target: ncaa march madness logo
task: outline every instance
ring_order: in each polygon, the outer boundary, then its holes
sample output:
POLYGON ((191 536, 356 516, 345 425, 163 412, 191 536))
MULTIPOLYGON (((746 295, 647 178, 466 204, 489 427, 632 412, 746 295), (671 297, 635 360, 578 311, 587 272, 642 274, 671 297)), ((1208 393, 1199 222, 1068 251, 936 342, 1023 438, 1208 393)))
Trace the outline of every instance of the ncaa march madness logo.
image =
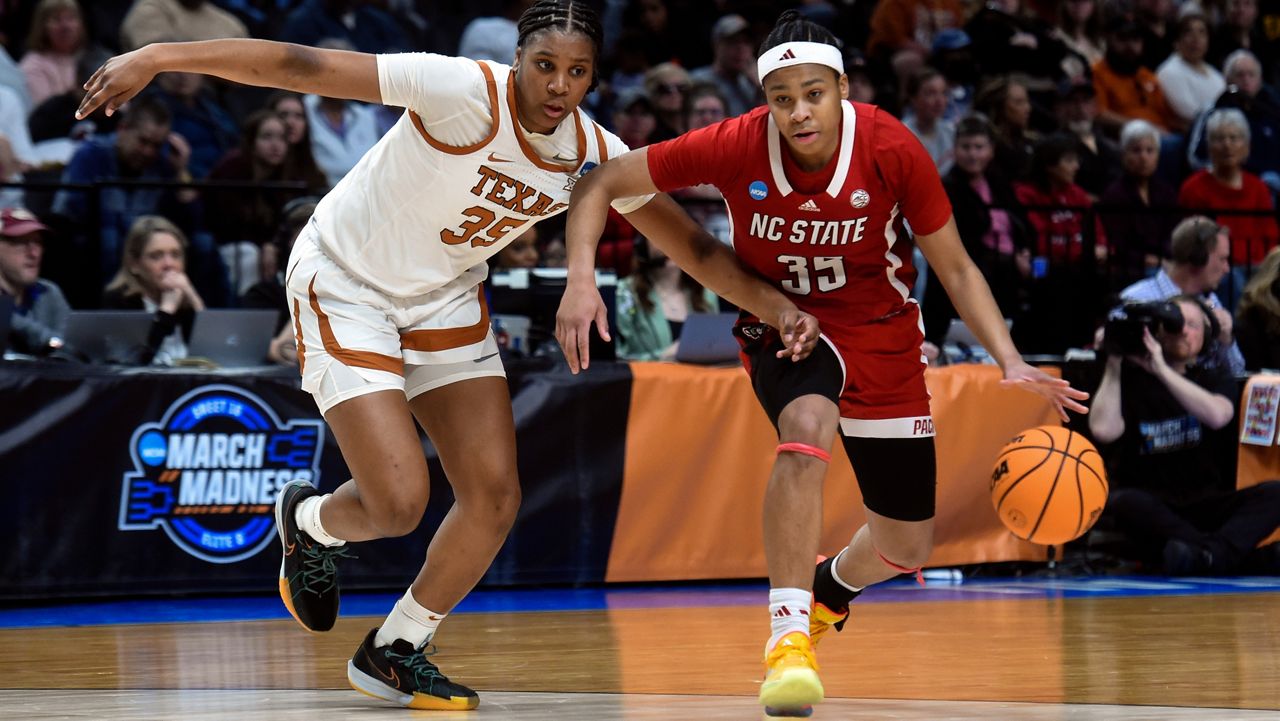
POLYGON ((163 529, 176 545, 191 555, 213 563, 232 563, 255 555, 274 538, 274 503, 277 490, 295 478, 317 483, 323 436, 323 421, 307 419, 282 422, 271 407, 256 395, 228 385, 206 385, 189 392, 170 405, 161 421, 145 423, 135 429, 129 446, 135 470, 124 473, 118 529, 125 531, 163 529))

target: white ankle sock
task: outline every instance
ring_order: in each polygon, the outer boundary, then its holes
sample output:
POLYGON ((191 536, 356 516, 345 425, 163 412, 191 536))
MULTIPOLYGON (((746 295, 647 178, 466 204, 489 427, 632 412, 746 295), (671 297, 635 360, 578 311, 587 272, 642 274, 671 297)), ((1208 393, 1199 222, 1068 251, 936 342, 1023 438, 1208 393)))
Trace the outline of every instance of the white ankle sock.
POLYGON ((832 578, 839 584, 850 591, 855 592, 860 592, 865 587, 860 587, 854 586, 848 583, 841 578, 838 572, 838 564, 841 558, 848 549, 848 546, 840 552, 832 563, 830 567, 832 578))
POLYGON ((799 631, 809 636, 809 614, 811 610, 811 591, 799 588, 772 588, 769 595, 770 603, 769 607, 772 635, 765 650, 772 649, 779 639, 788 634, 799 631))
POLYGON ((323 502, 333 494, 325 494, 320 496, 313 496, 305 499, 299 503, 295 511, 295 520, 301 529, 322 545, 329 546, 339 546, 344 545, 346 541, 336 538, 325 531, 321 524, 320 517, 320 509, 323 502))
POLYGON ((447 614, 430 611, 417 602, 409 589, 398 601, 378 631, 375 638, 375 647, 390 645, 395 639, 403 639, 411 643, 415 649, 432 640, 437 628, 447 614))

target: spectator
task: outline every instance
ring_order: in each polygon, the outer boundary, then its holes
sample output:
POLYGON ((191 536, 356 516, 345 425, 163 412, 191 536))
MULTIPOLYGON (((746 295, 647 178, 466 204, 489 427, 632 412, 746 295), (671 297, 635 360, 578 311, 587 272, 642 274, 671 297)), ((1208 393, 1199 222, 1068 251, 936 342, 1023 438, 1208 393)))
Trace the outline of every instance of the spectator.
MULTIPOLYGON (((184 139, 171 131, 171 117, 167 108, 156 99, 134 99, 121 113, 117 133, 88 140, 78 148, 62 175, 63 184, 86 185, 108 180, 185 181, 191 179, 187 168, 190 150, 184 139)), ((95 287, 118 267, 123 239, 140 216, 162 213, 171 218, 182 217, 189 228, 194 220, 196 195, 188 190, 173 191, 160 188, 107 186, 96 190, 98 215, 92 217, 89 191, 59 190, 53 202, 54 212, 77 223, 83 233, 96 236, 99 244, 101 275, 93 278, 95 287)))
POLYGON ((1011 180, 1019 180, 1025 177, 1029 171, 1037 134, 1030 128, 1031 110, 1030 98, 1025 80, 1017 75, 992 79, 980 88, 975 98, 975 109, 990 119, 996 138, 995 164, 1003 175, 1011 180))
POLYGON ((1078 78, 1086 69, 1083 59, 1070 54, 1065 45, 1054 37, 1040 21, 1024 13, 1021 0, 992 0, 984 4, 965 25, 965 31, 972 40, 972 49, 980 74, 987 76, 997 76, 1017 72, 1030 77, 1039 87, 1053 88, 1055 83, 1063 78, 1068 66, 1073 70, 1068 74, 1078 78))
POLYGON ((4 46, 0 45, 0 86, 11 89, 21 99, 23 114, 29 113, 33 107, 23 72, 4 46))
MULTIPOLYGON (((318 166, 326 176, 329 186, 335 186, 355 165, 364 154, 377 143, 381 136, 375 110, 364 103, 335 98, 308 95, 303 98, 312 141, 312 152, 318 166)), ((346 41, 332 39, 321 42, 318 47, 324 49, 353 50, 346 41)))
POLYGON ((1104 60, 1093 67, 1093 79, 1103 126, 1113 136, 1117 135, 1125 123, 1132 119, 1145 119, 1166 133, 1183 128, 1182 123, 1169 107, 1155 74, 1142 64, 1143 50, 1143 34, 1137 23, 1122 16, 1111 23, 1104 60))
MULTIPOLYGON (((81 64, 85 57, 87 40, 82 13, 76 0, 41 0, 36 6, 25 53, 19 65, 23 72, 33 107, 39 105, 49 98, 80 88, 81 64)), ((91 62, 106 58, 91 58, 91 62)))
MULTIPOLYGON (((1178 199, 1180 205, 1191 210, 1270 211, 1274 208, 1271 192, 1260 178, 1242 167, 1250 152, 1250 127, 1244 115, 1239 109, 1216 109, 1206 121, 1210 166, 1193 174, 1182 183, 1178 199)), ((1233 267, 1229 291, 1230 307, 1234 307, 1251 267, 1259 263, 1280 237, 1280 231, 1273 216, 1269 213, 1252 215, 1224 214, 1218 216, 1217 221, 1230 229, 1232 244, 1231 260, 1233 267)))
MULTIPOLYGON (((623 15, 623 21, 626 27, 635 31, 644 54, 646 65, 653 66, 669 62, 680 62, 678 55, 677 38, 671 23, 671 14, 666 0, 635 0, 627 3, 623 15)), ((704 44, 703 37, 698 37, 699 44, 704 44)), ((700 62, 706 62, 705 56, 700 62)))
POLYGON ((1098 0, 1058 0, 1057 24, 1052 34, 1070 50, 1085 60, 1087 67, 1091 67, 1104 59, 1105 45, 1102 30, 1101 16, 1098 0))
POLYGON ((539 265, 538 232, 536 225, 530 227, 491 257, 489 265, 491 270, 497 270, 519 268, 535 268, 539 265))
POLYGON ((1187 128, 1201 112, 1211 107, 1226 88, 1225 80, 1217 69, 1204 61, 1209 45, 1209 31, 1206 17, 1198 13, 1187 13, 1178 20, 1175 41, 1175 51, 1158 67, 1156 75, 1170 107, 1187 128))
POLYGON ((518 36, 516 20, 525 9, 533 3, 528 0, 503 0, 501 15, 475 17, 464 28, 459 43, 458 55, 476 60, 489 60, 506 65, 514 65, 514 50, 517 44, 518 36))
POLYGON ((5 208, 0 213, 0 294, 10 296, 14 301, 9 333, 9 347, 18 352, 36 355, 46 355, 62 349, 62 339, 70 307, 57 284, 40 277, 45 240, 43 235, 48 229, 34 215, 22 208, 5 208))
MULTIPOLYGON (((942 182, 953 208, 957 229, 967 251, 987 280, 997 304, 1008 317, 1018 318, 1026 301, 1025 293, 1026 279, 1030 274, 1030 227, 1011 184, 994 166, 995 133, 983 116, 975 115, 962 119, 956 129, 955 163, 942 182)), ((959 317, 935 272, 930 267, 922 310, 926 340, 942 347, 951 319, 959 317)), ((1015 319, 1014 331, 1020 331, 1015 319)))
POLYGON ((635 271, 619 281, 617 288, 617 357, 629 360, 674 360, 682 327, 690 312, 718 312, 718 298, 681 269, 656 247, 643 238, 637 238, 635 245, 635 271))
MULTIPOLYGON (((727 244, 731 242, 731 226, 722 196, 715 186, 706 184, 674 191, 671 195, 680 200, 686 212, 708 232, 727 244)), ((710 84, 698 84, 693 86, 685 96, 684 109, 686 130, 693 130, 717 123, 727 117, 727 103, 716 87, 710 84)))
POLYGON ((1061 129, 1078 140, 1078 157, 1081 164, 1076 181, 1093 198, 1097 198, 1110 184, 1120 168, 1121 152, 1118 144, 1103 134, 1098 118, 1098 111, 1094 86, 1086 80, 1078 81, 1068 79, 1062 81, 1058 86, 1055 110, 1061 129))
POLYGON ((710 65, 693 70, 689 75, 693 81, 714 83, 728 102, 728 112, 731 117, 740 115, 760 104, 764 100, 759 82, 751 73, 754 63, 754 50, 750 36, 748 23, 741 15, 729 14, 718 19, 712 29, 713 60, 710 65))
POLYGON ((289 14, 277 40, 322 48, 324 41, 338 39, 349 43, 352 49, 368 53, 386 53, 407 52, 414 49, 408 39, 398 26, 393 16, 373 3, 357 0, 306 0, 289 14))
MULTIPOLYGON (((285 273, 282 267, 252 287, 241 299, 241 305, 248 308, 275 309, 279 314, 275 336, 268 347, 267 358, 281 365, 297 367, 298 363, 295 331, 291 323, 285 288, 285 273)), ((282 219, 272 242, 277 248, 277 255, 284 258, 288 257, 298 236, 310 220, 318 201, 313 195, 290 201, 281 212, 282 219)))
POLYGON ((275 91, 267 100, 266 107, 275 112, 284 124, 289 148, 285 163, 285 176, 305 182, 310 192, 320 194, 327 191, 329 187, 327 178, 317 165, 312 150, 310 127, 302 95, 288 91, 275 91))
MULTIPOLYGON (((972 113, 979 73, 973 54, 971 40, 964 30, 953 30, 940 31, 935 37, 929 65, 941 71, 948 87, 947 107, 942 118, 954 123, 972 113)), ((865 61, 855 51, 846 53, 846 73, 850 79, 850 99, 859 102, 874 103, 874 91, 868 96, 871 100, 861 100, 855 95, 854 88, 855 77, 860 77, 870 87, 865 61)))
POLYGON ((1280 248, 1270 251, 1246 286, 1238 308, 1235 325, 1235 337, 1247 371, 1280 370, 1280 248))
POLYGON ((936 165, 940 174, 945 175, 950 169, 954 160, 955 125, 943 117, 947 109, 949 94, 946 80, 940 72, 930 67, 925 67, 914 73, 907 84, 908 112, 904 113, 903 123, 920 141, 936 165))
POLYGON ((1111 490, 1105 512, 1139 548, 1142 557, 1162 564, 1167 575, 1226 574, 1244 570, 1252 559, 1275 559, 1275 547, 1256 552, 1254 548, 1280 524, 1280 483, 1268 482, 1240 491, 1230 490, 1235 479, 1221 477, 1221 460, 1213 451, 1214 430, 1229 433, 1235 411, 1236 383, 1224 369, 1207 368, 1197 362, 1204 357, 1206 338, 1214 335, 1211 318, 1194 298, 1182 295, 1170 302, 1181 323, 1163 324, 1154 332, 1145 331, 1145 354, 1107 355, 1102 381, 1094 397, 1088 422, 1090 431, 1107 456, 1111 490))
MULTIPOLYGON (((9 181, 22 181, 24 173, 36 162, 36 154, 29 132, 25 114, 19 96, 8 87, 0 86, 0 178, 9 181)), ((15 206, 21 204, 24 195, 21 188, 0 188, 0 206, 7 205, 15 206)))
MULTIPOLYGON (((1132 16, 1142 37, 1143 45, 1141 63, 1145 68, 1154 69, 1173 53, 1174 47, 1170 25, 1173 18, 1173 0, 1131 0, 1131 6, 1127 11, 1122 4, 1118 9, 1120 13, 1132 16)), ((1195 7, 1195 2, 1184 4, 1179 0, 1179 4, 1188 9, 1195 7)))
POLYGON ((183 138, 190 149, 188 169, 194 178, 204 179, 219 160, 236 145, 237 127, 229 113, 221 107, 212 93, 207 90, 205 76, 200 74, 171 72, 157 76, 157 89, 150 93, 170 110, 172 130, 183 138))
POLYGON ((187 344, 196 313, 205 309, 205 304, 185 273, 186 237, 176 225, 160 216, 141 216, 131 227, 126 238, 118 272, 106 287, 102 299, 102 306, 109 309, 144 310, 155 315, 144 348, 140 349, 136 362, 141 365, 168 365, 187 356, 187 344))
POLYGON ((1161 137, 1156 127, 1144 120, 1133 120, 1125 125, 1120 137, 1122 175, 1103 192, 1100 199, 1100 216, 1112 249, 1113 263, 1124 283, 1131 283, 1158 270, 1162 259, 1168 255, 1170 237, 1176 220, 1177 204, 1177 190, 1156 174, 1161 137))
POLYGON ((650 133, 649 144, 677 137, 686 130, 683 114, 685 96, 691 84, 689 73, 679 66, 671 62, 664 62, 649 69, 644 75, 644 87, 653 107, 656 122, 655 129, 650 133))
POLYGON ((657 125, 652 99, 648 95, 643 88, 633 88, 620 92, 614 104, 612 122, 614 131, 632 150, 648 145, 657 125))
POLYGON ((120 24, 120 42, 122 51, 130 51, 155 42, 205 40, 219 38, 248 38, 248 31, 244 24, 230 13, 205 0, 136 0, 120 24))
MULTIPOLYGON (((1257 58, 1248 50, 1239 50, 1227 57, 1224 69, 1227 90, 1218 98, 1215 108, 1236 108, 1245 114, 1250 126, 1251 150, 1245 164, 1246 169, 1258 175, 1275 191, 1280 190, 1280 129, 1280 94, 1273 88, 1263 83, 1261 67, 1257 58)), ((1205 124, 1213 111, 1206 111, 1200 115, 1192 129, 1188 142, 1188 161, 1192 168, 1199 169, 1208 166, 1208 153, 1205 135, 1205 124)))
POLYGON ((878 2, 870 18, 870 34, 867 44, 867 54, 871 60, 887 62, 892 68, 896 77, 902 79, 908 78, 925 63, 937 34, 948 29, 960 29, 964 19, 964 5, 958 0, 899 0, 895 2, 878 2))
POLYGON ((1151 302, 1168 300, 1179 295, 1193 296, 1200 300, 1213 315, 1220 333, 1214 344, 1217 351, 1209 361, 1236 374, 1243 373, 1244 364, 1240 349, 1234 344, 1232 318, 1215 292, 1230 269, 1230 241, 1228 229, 1203 216, 1192 216, 1184 220, 1173 230, 1169 257, 1155 276, 1137 282, 1125 288, 1119 295, 1124 302, 1151 302))
MULTIPOLYGON (((279 267, 278 248, 270 242, 279 228, 281 209, 285 204, 305 191, 242 189, 223 191, 212 189, 206 192, 206 224, 213 234, 223 261, 231 272, 232 290, 239 297, 262 278, 273 277, 279 267)), ((273 183, 300 180, 286 176, 287 145, 285 125, 274 112, 266 108, 253 113, 244 124, 240 148, 229 153, 212 171, 209 180, 273 183)))
POLYGON ((1265 41, 1266 33, 1257 23, 1258 15, 1258 0, 1224 0, 1222 18, 1212 36, 1210 43, 1210 62, 1216 66, 1222 65, 1227 57, 1238 50, 1247 50, 1256 54, 1267 45, 1265 41))
POLYGON ((1039 207, 1027 209, 1027 214, 1033 230, 1033 269, 1028 304, 1029 316, 1019 334, 1034 352, 1059 354, 1071 347, 1080 347, 1087 343, 1096 325, 1096 313, 1102 312, 1100 283, 1094 261, 1105 259, 1107 250, 1105 234, 1098 219, 1088 210, 1092 204, 1087 194, 1074 180, 1079 167, 1077 140, 1072 137, 1057 133, 1036 144, 1029 181, 1015 183, 1015 194, 1020 204, 1039 207))

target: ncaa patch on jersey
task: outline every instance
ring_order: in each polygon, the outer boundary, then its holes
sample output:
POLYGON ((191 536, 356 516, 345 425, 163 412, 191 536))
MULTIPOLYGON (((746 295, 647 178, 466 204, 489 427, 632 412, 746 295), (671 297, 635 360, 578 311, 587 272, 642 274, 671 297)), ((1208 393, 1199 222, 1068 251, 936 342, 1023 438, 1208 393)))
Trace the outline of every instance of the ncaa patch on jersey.
POLYGON ((768 195, 768 186, 762 181, 758 180, 751 183, 748 187, 748 193, 751 198, 758 201, 766 199, 768 195))
POLYGON ((249 558, 274 541, 274 503, 277 490, 295 478, 317 484, 320 473, 319 461, 324 440, 323 421, 310 419, 281 420, 272 407, 257 395, 233 386, 215 384, 198 387, 172 403, 158 422, 144 422, 135 429, 130 446, 133 469, 124 473, 118 527, 122 531, 163 531, 175 545, 190 555, 212 563, 230 563, 249 558))
POLYGON ((851 205, 855 208, 864 208, 870 203, 870 194, 864 189, 858 189, 853 191, 850 197, 851 205))

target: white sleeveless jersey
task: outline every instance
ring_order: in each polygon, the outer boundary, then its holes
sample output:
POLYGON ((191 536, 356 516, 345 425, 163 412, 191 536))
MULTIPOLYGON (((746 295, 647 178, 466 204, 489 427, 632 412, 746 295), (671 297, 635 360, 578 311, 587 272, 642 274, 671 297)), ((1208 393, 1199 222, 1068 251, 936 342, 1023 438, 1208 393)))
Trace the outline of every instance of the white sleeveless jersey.
MULTIPOLYGON (((378 55, 380 85, 384 102, 408 108, 399 121, 319 203, 314 215, 318 243, 325 254, 358 280, 391 297, 410 298, 431 293, 439 302, 470 290, 487 277, 486 260, 537 221, 565 211, 574 183, 594 166, 627 150, 623 142, 577 110, 548 136, 528 134, 516 123, 514 76, 507 65, 427 54, 378 55)), ((651 195, 617 202, 613 206, 625 214, 643 206, 651 195)))

